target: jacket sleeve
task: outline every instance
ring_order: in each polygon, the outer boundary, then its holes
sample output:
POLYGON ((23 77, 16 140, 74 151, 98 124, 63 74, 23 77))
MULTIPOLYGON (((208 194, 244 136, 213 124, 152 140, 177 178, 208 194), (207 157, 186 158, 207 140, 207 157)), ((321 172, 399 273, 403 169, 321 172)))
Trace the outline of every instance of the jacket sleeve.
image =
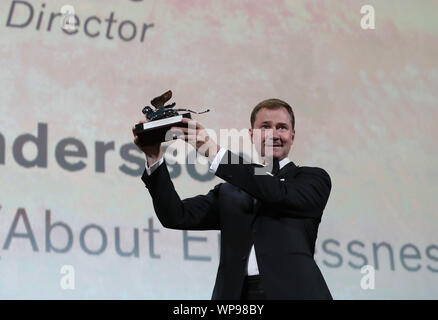
POLYGON ((187 230, 219 230, 220 225, 219 221, 218 202, 218 192, 221 184, 217 185, 205 195, 201 195, 181 200, 175 189, 170 177, 165 161, 149 176, 145 169, 142 179, 152 198, 156 215, 164 227, 172 229, 187 230))
POLYGON ((227 150, 227 154, 222 159, 215 174, 226 181, 240 188, 266 205, 273 207, 278 214, 302 218, 320 218, 328 200, 331 188, 331 181, 329 176, 326 171, 320 168, 300 168, 300 172, 293 177, 289 177, 282 182, 278 176, 262 175, 256 175, 253 166, 243 164, 243 158, 238 161, 231 161, 232 158, 238 157, 227 150))

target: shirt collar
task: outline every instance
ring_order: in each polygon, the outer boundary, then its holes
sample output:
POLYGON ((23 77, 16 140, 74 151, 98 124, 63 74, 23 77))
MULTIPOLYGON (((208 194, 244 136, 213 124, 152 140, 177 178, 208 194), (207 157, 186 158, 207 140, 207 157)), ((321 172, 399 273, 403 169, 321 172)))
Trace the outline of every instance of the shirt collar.
POLYGON ((280 161, 279 162, 279 169, 281 169, 287 164, 292 161, 287 157, 285 158, 280 161))
MULTIPOLYGON (((280 170, 286 165, 292 161, 287 157, 285 158, 280 161, 279 162, 279 168, 280 170)), ((255 162, 254 163, 254 164, 262 166, 266 166, 266 164, 255 162)))

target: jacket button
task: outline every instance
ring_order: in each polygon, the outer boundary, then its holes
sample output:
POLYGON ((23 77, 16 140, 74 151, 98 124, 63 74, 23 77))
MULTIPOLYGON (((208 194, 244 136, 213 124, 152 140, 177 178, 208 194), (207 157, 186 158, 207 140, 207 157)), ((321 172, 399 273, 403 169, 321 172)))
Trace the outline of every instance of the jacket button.
POLYGON ((243 256, 242 259, 242 261, 246 261, 247 257, 245 256, 243 256))

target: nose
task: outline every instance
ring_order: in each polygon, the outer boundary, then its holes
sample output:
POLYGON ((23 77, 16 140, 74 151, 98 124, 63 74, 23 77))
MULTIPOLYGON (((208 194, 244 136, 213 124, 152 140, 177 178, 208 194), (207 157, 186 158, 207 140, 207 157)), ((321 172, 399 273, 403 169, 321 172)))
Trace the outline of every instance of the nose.
POLYGON ((273 140, 278 140, 279 139, 279 135, 276 129, 274 129, 273 132, 273 140))

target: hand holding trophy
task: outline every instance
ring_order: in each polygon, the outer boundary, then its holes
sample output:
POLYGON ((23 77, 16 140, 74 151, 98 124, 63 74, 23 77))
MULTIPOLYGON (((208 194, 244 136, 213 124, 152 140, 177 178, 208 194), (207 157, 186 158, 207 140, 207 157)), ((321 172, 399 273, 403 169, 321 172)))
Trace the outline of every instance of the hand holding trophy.
POLYGON ((149 164, 149 158, 154 159, 158 159, 162 156, 161 145, 162 142, 173 140, 172 138, 166 137, 166 133, 172 128, 170 127, 187 126, 187 123, 182 123, 182 118, 187 118, 191 119, 191 113, 200 114, 211 111, 208 109, 202 112, 198 112, 183 108, 174 109, 176 102, 166 105, 164 104, 172 98, 172 91, 168 90, 167 92, 151 100, 151 103, 155 110, 151 107, 147 106, 142 109, 142 113, 146 116, 146 120, 142 120, 133 127, 132 130, 134 137, 134 143, 147 155, 149 164), (186 111, 186 113, 181 114, 177 111, 186 111))

